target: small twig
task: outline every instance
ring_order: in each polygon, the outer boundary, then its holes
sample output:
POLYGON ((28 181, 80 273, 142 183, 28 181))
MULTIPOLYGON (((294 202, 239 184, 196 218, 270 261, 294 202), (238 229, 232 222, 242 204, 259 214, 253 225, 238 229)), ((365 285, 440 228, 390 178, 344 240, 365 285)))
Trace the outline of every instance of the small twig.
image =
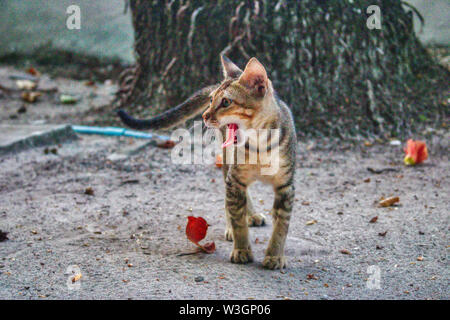
POLYGON ((400 169, 390 168, 376 169, 369 167, 368 166, 367 170, 372 173, 377 174, 381 174, 385 172, 398 172, 399 170, 400 169))
POLYGON ((130 180, 126 180, 122 181, 120 185, 131 184, 138 184, 140 181, 137 179, 128 179, 130 180))
POLYGON ((176 255, 177 257, 191 255, 197 254, 203 252, 202 250, 197 249, 197 250, 192 252, 180 253, 176 255))

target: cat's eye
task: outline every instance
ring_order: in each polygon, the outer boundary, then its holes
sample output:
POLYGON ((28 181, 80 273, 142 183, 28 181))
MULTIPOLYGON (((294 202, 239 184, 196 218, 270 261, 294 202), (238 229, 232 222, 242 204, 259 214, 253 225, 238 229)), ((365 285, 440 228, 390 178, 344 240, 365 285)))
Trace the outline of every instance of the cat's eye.
POLYGON ((232 100, 225 98, 223 98, 222 101, 222 105, 223 107, 227 107, 231 105, 232 101, 232 100))

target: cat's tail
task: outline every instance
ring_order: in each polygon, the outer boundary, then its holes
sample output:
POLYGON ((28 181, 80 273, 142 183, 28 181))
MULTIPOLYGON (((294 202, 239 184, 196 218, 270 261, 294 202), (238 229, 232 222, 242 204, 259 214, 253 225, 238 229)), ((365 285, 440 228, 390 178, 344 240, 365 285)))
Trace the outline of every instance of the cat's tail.
POLYGON ((144 130, 145 129, 166 129, 175 126, 188 120, 194 117, 206 109, 206 105, 208 104, 210 99, 209 97, 210 93, 218 87, 218 85, 214 85, 203 88, 195 93, 185 101, 175 107, 164 112, 152 118, 143 120, 134 118, 126 113, 123 109, 117 112, 123 123, 132 128, 144 130))

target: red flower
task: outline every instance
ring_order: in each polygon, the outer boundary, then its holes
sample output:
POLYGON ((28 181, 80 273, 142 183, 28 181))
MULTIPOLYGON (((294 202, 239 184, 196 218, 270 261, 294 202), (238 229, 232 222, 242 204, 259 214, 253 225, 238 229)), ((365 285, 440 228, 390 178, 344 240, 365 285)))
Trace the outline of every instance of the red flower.
POLYGON ((197 243, 205 238, 207 231, 208 226, 209 226, 206 221, 202 218, 200 217, 196 218, 198 217, 189 216, 188 219, 188 223, 186 227, 186 234, 189 240, 193 242, 193 243, 197 243))
POLYGON ((205 238, 209 224, 208 226, 207 222, 202 217, 198 217, 188 216, 188 223, 186 227, 186 235, 188 239, 202 249, 205 253, 211 253, 215 251, 215 242, 206 243, 204 246, 198 243, 205 238))
POLYGON ((428 153, 427 148, 425 142, 419 141, 415 141, 411 139, 410 138, 407 142, 407 146, 404 150, 406 154, 405 158, 404 159, 404 163, 407 165, 413 165, 421 163, 427 159, 428 157, 428 153))

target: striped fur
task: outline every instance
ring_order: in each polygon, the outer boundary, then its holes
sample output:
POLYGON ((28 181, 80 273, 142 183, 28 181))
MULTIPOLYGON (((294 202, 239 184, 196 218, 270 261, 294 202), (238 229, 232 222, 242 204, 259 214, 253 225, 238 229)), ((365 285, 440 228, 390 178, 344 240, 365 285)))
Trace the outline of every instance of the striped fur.
POLYGON ((183 123, 192 118, 198 115, 205 110, 209 101, 209 96, 211 92, 217 88, 217 85, 203 88, 179 105, 162 113, 152 118, 143 120, 134 118, 129 115, 123 110, 119 110, 118 114, 122 121, 128 126, 132 128, 141 130, 148 129, 158 130, 159 129, 167 129, 183 123))
POLYGON ((225 148, 223 154, 224 165, 222 167, 226 191, 225 203, 226 213, 226 227, 225 236, 227 240, 233 240, 234 244, 230 259, 234 263, 247 263, 253 260, 249 237, 248 226, 264 226, 266 218, 254 210, 248 188, 253 182, 259 180, 272 185, 275 193, 275 199, 271 213, 273 220, 273 230, 263 263, 264 267, 270 269, 280 269, 286 266, 284 250, 295 194, 293 182, 295 173, 296 135, 292 115, 286 104, 278 98, 262 64, 253 57, 243 71, 225 57, 221 57, 225 80, 220 84, 202 89, 180 105, 153 118, 145 120, 134 119, 123 111, 118 113, 124 123, 133 128, 140 129, 154 129, 169 128, 189 119, 208 108, 202 115, 207 126, 220 128, 225 138, 226 124, 235 123, 242 129, 279 129, 278 139, 268 135, 268 154, 279 152, 279 166, 277 171, 270 175, 262 175, 260 170, 266 166, 262 161, 259 146, 248 139, 244 147, 246 160, 256 151, 258 162, 254 164, 236 164, 236 151, 233 164, 227 164, 227 154, 225 148), (231 101, 230 105, 224 107, 224 99, 231 101))
MULTIPOLYGON (((225 203, 227 224, 225 234, 226 239, 234 242, 234 247, 230 258, 233 263, 250 263, 253 259, 249 238, 248 226, 265 224, 265 216, 255 213, 247 187, 257 180, 272 184, 275 195, 275 199, 271 214, 273 218, 273 230, 263 263, 264 267, 270 269, 284 268, 287 264, 284 255, 284 248, 294 201, 295 192, 293 183, 295 170, 296 136, 293 119, 290 111, 286 104, 278 98, 262 66, 256 59, 252 58, 244 71, 236 77, 237 66, 229 66, 233 63, 228 60, 222 60, 226 78, 218 88, 211 93, 210 105, 203 115, 205 122, 208 126, 221 128, 223 137, 225 137, 225 125, 229 123, 237 123, 240 128, 251 129, 279 129, 278 142, 269 135, 267 152, 272 152, 277 149, 279 156, 279 170, 274 174, 269 176, 261 174, 260 170, 263 164, 237 164, 236 159, 229 165, 227 159, 227 153, 224 149, 222 167, 226 191, 225 203), (223 99, 228 99, 233 102, 227 107, 223 108, 223 99), (226 69, 235 71, 232 75, 227 76, 226 69)), ((245 145, 246 161, 250 156, 250 152, 259 152, 257 144, 247 141, 245 145)))

